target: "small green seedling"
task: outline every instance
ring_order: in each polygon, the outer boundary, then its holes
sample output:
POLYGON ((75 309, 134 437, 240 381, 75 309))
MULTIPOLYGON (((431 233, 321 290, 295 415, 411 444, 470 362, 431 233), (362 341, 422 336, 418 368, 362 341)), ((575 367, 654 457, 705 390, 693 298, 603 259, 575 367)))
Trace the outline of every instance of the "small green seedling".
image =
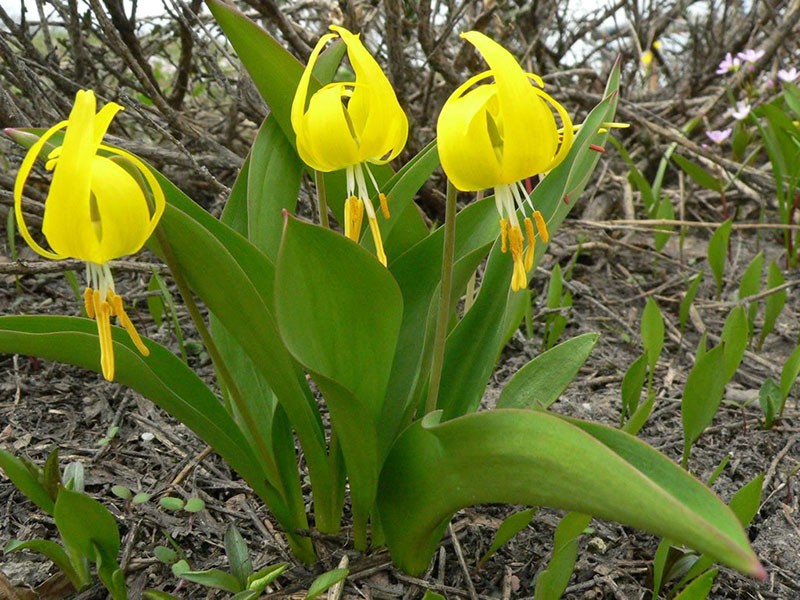
MULTIPOLYGON (((204 586, 224 590, 233 594, 232 600, 254 600, 260 596, 268 586, 288 568, 289 564, 284 562, 269 566, 258 571, 254 571, 246 542, 232 523, 226 531, 224 542, 225 550, 230 566, 230 572, 226 572, 219 569, 212 569, 201 571, 190 571, 185 560, 180 560, 174 563, 172 567, 175 574, 182 579, 204 586)), ((163 549, 159 551, 166 558, 173 558, 172 554, 168 557, 166 555, 167 548, 159 547, 163 549)), ((158 600, 158 595, 152 597, 158 600)), ((159 558, 163 562, 170 562, 159 558)))
POLYGON ((43 468, 39 468, 29 461, 18 458, 0 449, 0 466, 18 489, 39 507, 54 518, 62 543, 46 540, 9 540, 4 549, 4 554, 24 550, 33 550, 52 560, 66 576, 77 591, 84 589, 92 583, 89 567, 90 563, 95 563, 98 576, 114 600, 127 600, 124 575, 116 561, 120 546, 120 534, 114 517, 103 505, 83 493, 83 468, 73 463, 65 469, 63 479, 60 474, 57 448, 49 456, 43 468))

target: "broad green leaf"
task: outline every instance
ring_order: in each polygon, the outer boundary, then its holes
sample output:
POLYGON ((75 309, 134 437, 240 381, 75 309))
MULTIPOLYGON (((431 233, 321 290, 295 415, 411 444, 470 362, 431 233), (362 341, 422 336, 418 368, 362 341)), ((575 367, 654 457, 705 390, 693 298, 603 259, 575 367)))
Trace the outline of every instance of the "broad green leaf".
POLYGON ((40 553, 53 562, 64 574, 70 581, 75 590, 79 590, 89 583, 89 579, 83 580, 75 569, 69 556, 62 546, 55 542, 47 540, 33 540, 23 541, 12 539, 6 545, 3 550, 4 554, 15 552, 22 550, 31 550, 40 553))
POLYGON ((245 590, 233 595, 230 600, 255 600, 259 597, 259 593, 253 590, 245 590))
MULTIPOLYGON (((383 410, 380 421, 382 454, 386 452, 400 431, 408 424, 429 379, 430 371, 431 342, 435 325, 442 263, 443 226, 435 231, 388 265, 402 292, 404 309, 398 344, 404 351, 396 353, 383 410)), ((453 307, 472 274, 484 258, 498 235, 495 206, 492 196, 464 207, 456 217, 456 239, 452 305, 453 307)))
POLYGON ((728 244, 733 220, 729 219, 719 226, 712 236, 709 242, 707 252, 707 259, 716 283, 717 295, 718 299, 722 293, 724 271, 728 253, 728 244))
MULTIPOLYGON (((42 484, 30 471, 22 461, 4 449, 0 448, 0 467, 18 490, 36 505, 49 515, 53 515, 54 505, 54 501, 50 497, 42 484)), ((3 340, 2 333, 2 321, 0 321, 0 347, 2 347, 3 340)), ((14 352, 12 349, 8 352, 14 352)))
POLYGON ((247 545, 237 528, 231 523, 226 530, 224 537, 224 544, 226 555, 230 564, 231 572, 234 576, 241 584, 242 588, 247 588, 248 579, 253 573, 253 569, 247 545))
POLYGON ((174 549, 163 546, 156 546, 153 550, 153 554, 159 561, 164 563, 168 565, 174 564, 178 559, 178 554, 174 549))
POLYGON ((496 532, 494 538, 490 547, 477 563, 476 570, 481 568, 500 548, 512 539, 532 522, 537 508, 530 508, 515 513, 503 520, 496 532))
POLYGON ((665 579, 667 567, 670 562, 670 556, 673 552, 673 543, 667 539, 663 539, 659 544, 655 553, 653 563, 653 578, 652 595, 654 599, 658 597, 665 579))
POLYGON ((690 309, 703 278, 703 272, 698 272, 692 280, 686 292, 681 300, 679 308, 679 319, 681 335, 683 335, 688 318, 690 309))
POLYGON ((664 342, 664 324, 662 314, 657 304, 653 298, 648 297, 645 308, 643 312, 641 324, 641 333, 643 345, 648 358, 648 365, 651 372, 655 367, 657 361, 661 354, 664 342))
POLYGON ((674 152, 670 158, 697 184, 709 190, 719 192, 723 192, 723 183, 698 164, 674 152))
POLYGON ((479 503, 502 502, 554 507, 610 519, 688 544, 745 573, 761 577, 764 573, 736 517, 710 490, 668 459, 633 436, 602 425, 559 417, 543 411, 500 409, 463 416, 439 424, 440 413, 432 413, 405 430, 391 451, 382 473, 378 507, 389 550, 396 565, 414 575, 425 571, 453 514, 461 508, 479 503))
POLYGON ((718 570, 714 569, 705 573, 696 579, 690 584, 683 589, 679 595, 675 597, 675 600, 706 600, 710 592, 717 574, 718 570))
POLYGON ((192 513, 196 513, 201 511, 205 509, 205 502, 201 498, 197 497, 190 497, 186 502, 184 507, 183 507, 186 512, 192 513))
POLYGON ((344 568, 338 568, 326 572, 316 578, 310 587, 304 599, 305 600, 312 600, 327 590, 332 586, 346 578, 349 573, 349 570, 344 568))
POLYGON ((361 536, 374 500, 381 456, 378 440, 378 420, 381 414, 403 314, 402 295, 391 273, 370 253, 340 234, 288 217, 276 269, 275 308, 282 339, 292 354, 310 373, 322 392, 330 411, 332 427, 342 448, 350 482, 354 516, 358 520, 354 532, 360 545, 366 541, 361 536))
POLYGON ((710 424, 717 411, 722 398, 727 380, 725 373, 725 349, 722 344, 711 349, 698 359, 688 376, 684 388, 681 406, 682 419, 684 434, 684 449, 683 462, 687 463, 691 447, 710 424))
MULTIPOLYGON (((765 300, 765 308, 763 324, 757 348, 761 349, 766 338, 774 329, 777 320, 784 308, 787 298, 787 291, 785 289, 769 294, 765 300)), ((785 281, 781 270, 774 261, 769 263, 767 278, 767 289, 772 290, 782 285, 785 281)))
POLYGON ((622 416, 621 422, 630 417, 635 413, 639 406, 640 400, 646 377, 648 362, 648 356, 646 352, 641 355, 631 364, 623 377, 621 386, 622 416))
POLYGON ((800 374, 800 345, 798 345, 787 360, 781 372, 780 384, 781 394, 784 400, 788 397, 800 374))
POLYGON ((121 485, 114 485, 111 489, 112 494, 123 500, 129 500, 133 497, 132 491, 128 487, 121 485))
POLYGON ((600 336, 595 333, 589 333, 572 338, 537 356, 518 371, 505 386, 497 403, 498 408, 547 408, 554 403, 573 380, 593 349, 600 336))
POLYGON ((781 412, 784 400, 780 387, 770 378, 764 381, 759 391, 759 403, 764 415, 764 425, 767 429, 771 428, 776 419, 781 412))
POLYGON ((232 574, 216 569, 211 569, 202 571, 185 571, 180 573, 179 577, 188 581, 202 585, 206 587, 211 587, 224 590, 233 593, 242 592, 244 586, 232 574))
POLYGON ((77 460, 66 465, 62 477, 62 481, 64 486, 74 491, 83 492, 85 487, 85 481, 84 468, 82 463, 77 460))
POLYGON ((438 593, 431 590, 426 590, 424 596, 423 594, 422 600, 447 600, 444 596, 438 593))
POLYGON ((73 548, 81 555, 96 561, 97 557, 94 549, 96 545, 105 556, 115 559, 120 549, 120 536, 116 521, 110 512, 101 504, 87 495, 65 489, 60 489, 55 505, 54 512, 54 519, 61 537, 68 548, 73 548))
POLYGON ((725 348, 725 383, 731 380, 739 366, 744 356, 748 342, 748 322, 746 313, 744 307, 740 306, 733 309, 727 318, 720 337, 721 343, 723 343, 725 348))
POLYGON ((578 550, 578 539, 591 521, 591 516, 572 512, 563 517, 556 529, 552 555, 546 569, 538 575, 535 591, 535 600, 559 600, 566 588, 575 566, 578 550))
MULTIPOLYGON (((116 367, 115 380, 137 391, 186 425, 225 459, 258 493, 268 499, 271 493, 264 482, 258 462, 236 426, 221 404, 200 378, 169 350, 149 340, 144 341, 150 351, 150 357, 144 357, 136 350, 123 330, 112 326, 116 367)), ((100 372, 100 360, 96 323, 83 318, 42 316, 36 317, 8 316, 0 318, 0 351, 31 355, 73 364, 100 372)))
POLYGON ((157 273, 153 273, 147 287, 149 293, 146 300, 148 308, 148 311, 157 327, 161 327, 163 323, 164 307, 164 301, 158 294, 160 287, 156 278, 158 277, 157 273))

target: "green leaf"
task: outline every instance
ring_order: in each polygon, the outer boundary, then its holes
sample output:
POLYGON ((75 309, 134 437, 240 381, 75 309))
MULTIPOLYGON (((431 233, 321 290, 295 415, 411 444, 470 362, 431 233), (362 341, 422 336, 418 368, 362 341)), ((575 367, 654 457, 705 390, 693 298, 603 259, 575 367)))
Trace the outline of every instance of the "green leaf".
MULTIPOLYGON (((659 201, 654 217, 655 219, 666 220, 674 220, 675 214, 671 198, 665 197, 659 201)), ((654 235, 654 246, 657 251, 661 251, 669 240, 675 227, 668 225, 659 225, 654 228, 659 232, 654 235)))
POLYGON ((497 403, 498 408, 547 408, 554 403, 573 380, 591 352, 599 338, 599 334, 587 333, 568 340, 537 356, 518 371, 505 386, 497 403))
POLYGON ((151 497, 151 495, 147 493, 141 492, 134 495, 131 501, 133 505, 142 504, 149 501, 151 497))
MULTIPOLYGON (((787 291, 784 289, 770 294, 765 300, 765 310, 763 324, 757 348, 761 349, 766 338, 774 329, 777 320, 784 308, 787 298, 787 291)), ((781 270, 773 260, 769 265, 767 279, 767 289, 772 290, 782 285, 785 281, 781 270)))
POLYGON ((764 474, 762 472, 752 480, 737 491, 732 498, 729 504, 730 508, 737 517, 742 525, 746 527, 750 525, 758 510, 761 501, 761 497, 764 478, 764 474))
POLYGON ((153 554, 159 561, 168 565, 171 565, 178 561, 178 555, 176 551, 171 548, 163 546, 156 546, 153 550, 153 554))
POLYGON ((149 293, 146 299, 148 310, 156 326, 160 328, 163 324, 164 306, 164 300, 158 293, 160 290, 158 279, 159 277, 157 273, 153 273, 149 281, 147 288, 149 293))
POLYGON ((630 365, 623 378, 621 386, 622 412, 623 422, 625 418, 630 418, 636 411, 639 406, 640 400, 646 377, 648 362, 648 356, 646 352, 641 355, 630 365))
POLYGON ((705 573, 693 581, 692 583, 685 587, 679 595, 675 597, 675 600, 705 600, 708 596, 710 592, 717 574, 718 570, 714 569, 705 573))
POLYGON ((124 500, 130 500, 133 495, 130 489, 125 486, 121 485, 114 485, 111 489, 112 494, 124 500))
POLYGON ((692 280, 686 292, 681 300, 679 308, 679 319, 681 335, 683 335, 688 318, 690 309, 703 278, 703 272, 699 272, 692 280))
POLYGON ((491 545, 487 552, 481 557, 476 567, 476 570, 481 568, 500 548, 512 539, 532 522, 537 508, 530 508, 515 513, 505 519, 501 524, 496 532, 491 545))
POLYGON ((185 504, 183 500, 179 498, 166 496, 168 497, 162 497, 159 501, 159 505, 164 509, 170 511, 178 511, 184 508, 185 504))
POLYGON ((349 569, 340 568, 328 571, 317 577, 310 587, 304 599, 305 600, 312 600, 327 590, 332 586, 346 578, 349 572, 349 569))
POLYGON ((47 540, 36 540, 22 541, 11 539, 3 549, 4 555, 22 550, 31 550, 40 553, 53 562, 64 574, 70 581, 75 590, 80 590, 89 583, 89 578, 82 579, 74 567, 69 556, 62 546, 54 542, 47 540))
POLYGON ((224 543, 226 555, 230 564, 232 574, 241 584, 242 588, 249 588, 248 582, 250 577, 253 573, 253 569, 247 545, 237 528, 231 523, 226 530, 224 537, 224 543))
POLYGON ((732 226, 732 220, 728 219, 716 229, 709 242, 707 253, 707 259, 716 283, 717 295, 718 299, 722 293, 724 271, 728 253, 728 244, 732 226))
POLYGON ((284 562, 269 566, 251 574, 248 578, 246 587, 260 594, 270 584, 289 568, 289 563, 284 562))
POLYGON ((119 552, 120 546, 120 536, 116 521, 113 516, 102 504, 82 493, 75 492, 65 489, 60 489, 55 505, 54 514, 55 523, 64 542, 68 548, 74 549, 82 556, 87 557, 91 560, 97 561, 95 547, 99 548, 101 552, 113 560, 119 552))
POLYGON ((725 348, 725 383, 731 380, 739 366, 744 356, 748 342, 748 322, 746 313, 744 307, 740 306, 733 309, 727 318, 720 337, 721 343, 723 343, 725 348))
POLYGON ((69 489, 79 492, 83 492, 85 483, 84 474, 84 468, 82 463, 77 460, 66 465, 62 477, 63 485, 69 489))
POLYGON ((44 487, 25 465, 25 463, 4 449, 0 448, 0 466, 17 489, 37 506, 48 514, 52 516, 54 508, 54 502, 44 487))
POLYGON ((724 345, 720 345, 711 349, 698 359, 687 377, 682 398, 681 409, 684 434, 684 464, 687 463, 691 447, 710 424, 717 411, 723 395, 726 381, 724 345))
POLYGON ((146 600, 179 600, 179 598, 166 592, 161 591, 157 590, 147 590, 142 593, 143 598, 146 600))
POLYGON ((780 384, 781 394, 784 400, 788 397, 800 374, 800 345, 798 345, 785 363, 781 373, 780 384))
POLYGON ((55 501, 57 498, 61 481, 61 476, 59 462, 58 449, 56 446, 49 454, 44 466, 42 473, 42 484, 49 497, 55 501))
POLYGON ((461 508, 479 503, 502 502, 554 507, 614 520, 688 544, 749 575, 763 576, 763 572, 736 517, 711 491, 675 464, 633 436, 602 425, 559 417, 543 411, 500 409, 463 416, 440 424, 440 413, 432 413, 405 430, 394 446, 382 471, 378 507, 389 550, 396 565, 414 575, 426 570, 452 515, 461 508))
MULTIPOLYGON (((115 380, 137 391, 186 425, 214 449, 259 493, 264 493, 261 471, 256 468, 257 462, 239 430, 221 404, 202 380, 168 349, 148 340, 144 340, 151 356, 143 357, 133 345, 124 330, 112 326, 116 367, 115 380)), ((96 324, 92 320, 79 318, 42 316, 38 317, 0 316, 0 351, 32 355, 73 364, 100 372, 99 347, 96 324)))
POLYGON ((201 498, 195 497, 191 497, 185 502, 184 510, 190 513, 196 513, 204 510, 205 506, 205 502, 201 498))
POLYGON ((426 590, 422 600, 447 600, 445 596, 431 590, 426 590))
POLYGON ((674 152, 671 157, 674 162, 697 184, 707 189, 721 193, 723 190, 723 183, 698 164, 674 152))
POLYGON ((243 591, 243 586, 232 574, 216 569, 212 569, 201 571, 183 571, 178 576, 183 579, 208 587, 224 590, 231 593, 235 593, 243 591))
POLYGON ((652 412, 656 397, 655 391, 652 391, 648 396, 645 401, 641 403, 622 428, 623 431, 632 435, 637 435, 646 422, 652 412))
POLYGON ((649 371, 652 371, 655 367, 657 361, 661 354, 664 342, 664 324, 661 312, 657 304, 653 298, 648 297, 645 308, 643 312, 641 324, 641 331, 642 341, 648 360, 649 371))
POLYGON ((254 600, 259 597, 259 593, 252 590, 245 590, 238 593, 231 597, 231 600, 254 600))
POLYGON ((282 339, 297 361, 307 369, 320 389, 330 410, 332 427, 341 446, 350 481, 356 543, 361 547, 364 543, 366 520, 374 502, 381 455, 378 442, 378 425, 392 365, 403 313, 402 294, 390 272, 369 252, 336 232, 288 217, 276 269, 275 308, 282 339))
MULTIPOLYGON (((761 276, 763 268, 764 257, 763 252, 759 252, 751 261, 745 271, 740 281, 738 296, 739 300, 758 293, 761 288, 761 276)), ((754 331, 754 327, 758 304, 757 302, 751 302, 747 310, 749 336, 752 337, 754 331)))
POLYGON ((547 567, 538 577, 535 590, 535 600, 558 600, 564 592, 574 569, 578 551, 578 539, 591 521, 591 516, 572 512, 563 517, 556 529, 552 555, 547 567))
POLYGON ((191 570, 188 563, 185 559, 181 559, 173 564, 171 568, 173 575, 180 578, 182 574, 191 570))
POLYGON ((770 429, 781 411, 784 401, 780 387, 770 378, 764 381, 759 391, 759 403, 764 415, 764 427, 770 429))

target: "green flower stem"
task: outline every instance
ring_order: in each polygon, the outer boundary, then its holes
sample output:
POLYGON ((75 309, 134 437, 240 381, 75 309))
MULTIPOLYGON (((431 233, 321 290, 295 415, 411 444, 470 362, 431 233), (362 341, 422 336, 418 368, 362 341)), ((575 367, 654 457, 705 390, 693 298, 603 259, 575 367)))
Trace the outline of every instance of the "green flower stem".
POLYGON ((314 173, 316 189, 317 189, 317 200, 320 222, 324 228, 330 229, 327 204, 327 194, 324 176, 322 172, 315 170, 314 173))
MULTIPOLYGON (((165 260, 203 343, 211 358, 218 376, 228 391, 230 397, 237 408, 245 424, 257 446, 262 458, 270 470, 277 476, 279 470, 267 448, 256 424, 255 420, 234 379, 223 359, 213 339, 202 315, 194 299, 188 284, 184 278, 179 265, 162 230, 157 227, 156 232, 157 240, 165 260)), ((283 495, 282 486, 277 484, 276 488, 283 495)), ((274 483, 279 484, 279 480, 274 483)))
POLYGON ((448 180, 447 187, 446 208, 444 228, 443 256, 439 306, 433 348, 430 380, 425 409, 426 414, 436 409, 438 394, 441 381, 447 333, 450 315, 450 301, 452 293, 452 285, 455 243, 456 207, 457 191, 454 185, 448 180))

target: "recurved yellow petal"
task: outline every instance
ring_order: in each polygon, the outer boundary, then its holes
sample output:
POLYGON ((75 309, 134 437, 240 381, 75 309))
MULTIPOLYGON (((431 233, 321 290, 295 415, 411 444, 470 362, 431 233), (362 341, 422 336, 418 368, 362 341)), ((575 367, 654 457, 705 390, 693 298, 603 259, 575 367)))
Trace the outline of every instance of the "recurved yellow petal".
POLYGON ((472 31, 461 35, 475 46, 490 66, 490 70, 470 79, 453 93, 443 108, 437 124, 438 144, 443 168, 456 187, 466 191, 475 191, 499 185, 508 185, 535 174, 549 171, 564 158, 572 142, 572 123, 563 107, 540 89, 541 80, 538 76, 525 72, 507 50, 483 34, 472 31), (557 112, 565 132, 562 139, 553 110, 557 112), (491 76, 494 82, 486 82, 491 76))
POLYGON ((297 138, 297 148, 302 159, 314 169, 327 172, 353 166, 365 162, 384 163, 397 156, 405 144, 408 127, 407 120, 387 79, 378 64, 362 44, 358 36, 341 27, 330 26, 337 33, 324 35, 317 44, 302 75, 292 106, 291 119, 297 138), (308 98, 308 93, 312 70, 325 44, 338 35, 345 42, 349 59, 356 76, 355 82, 339 82, 328 84, 308 98))

